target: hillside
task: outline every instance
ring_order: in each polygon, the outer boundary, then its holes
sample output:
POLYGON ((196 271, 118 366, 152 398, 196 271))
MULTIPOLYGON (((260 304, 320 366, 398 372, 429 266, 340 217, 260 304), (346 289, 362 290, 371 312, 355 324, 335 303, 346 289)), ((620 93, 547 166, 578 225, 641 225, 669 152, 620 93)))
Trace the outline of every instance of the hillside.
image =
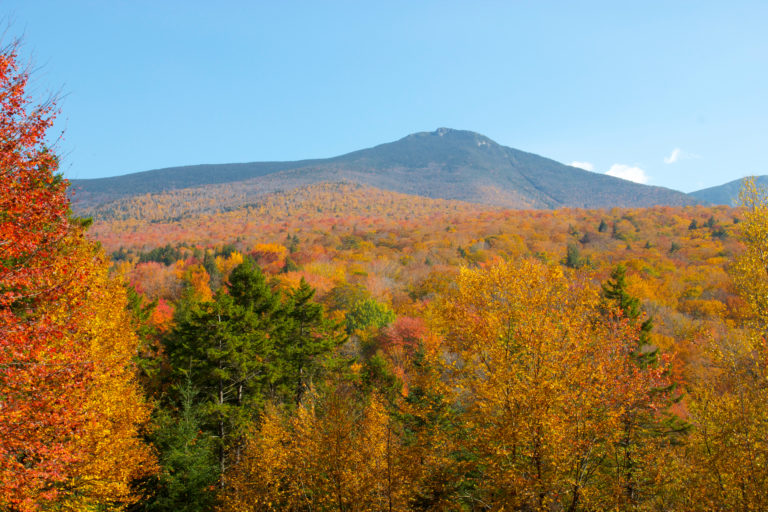
MULTIPOLYGON (((689 194, 703 202, 719 205, 723 205, 734 206, 738 204, 739 194, 744 179, 739 179, 721 185, 696 191, 689 194)), ((758 186, 764 187, 768 187, 768 176, 756 176, 756 182, 758 186)))
POLYGON ((693 204, 698 201, 678 191, 638 184, 605 175, 582 170, 533 154, 502 146, 482 135, 472 132, 442 128, 432 132, 415 133, 397 141, 327 159, 286 162, 266 162, 176 167, 92 180, 72 180, 76 210, 83 211, 121 198, 195 188, 192 194, 205 204, 208 192, 214 192, 225 205, 240 206, 265 193, 325 182, 352 182, 395 192, 513 208, 546 209, 564 207, 595 208, 693 204), (222 197, 222 190, 230 189, 231 197, 222 197))
POLYGON ((151 247, 171 242, 209 245, 228 240, 234 235, 256 242, 256 238, 272 232, 294 232, 307 225, 327 227, 333 225, 376 222, 386 218, 388 222, 421 224, 433 222, 437 219, 450 219, 457 215, 473 218, 500 209, 482 205, 402 194, 351 183, 323 183, 294 188, 289 191, 264 194, 255 202, 240 207, 218 208, 215 203, 209 207, 192 208, 186 194, 188 189, 161 194, 140 196, 115 201, 102 208, 90 209, 87 213, 97 219, 89 233, 111 251, 121 247, 151 247))

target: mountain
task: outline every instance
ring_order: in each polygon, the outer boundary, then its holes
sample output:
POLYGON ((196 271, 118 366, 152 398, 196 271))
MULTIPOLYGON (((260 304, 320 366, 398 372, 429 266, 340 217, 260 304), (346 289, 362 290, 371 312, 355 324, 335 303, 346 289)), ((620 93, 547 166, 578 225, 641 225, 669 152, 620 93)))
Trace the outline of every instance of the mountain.
MULTIPOLYGON (((714 204, 733 206, 738 205, 739 195, 743 180, 743 178, 717 186, 696 191, 689 194, 703 202, 714 204)), ((756 184, 761 187, 768 187, 768 176, 755 176, 756 184)))
POLYGON ((415 133, 393 142, 331 158, 290 162, 265 162, 203 165, 167 168, 108 178, 72 181, 76 210, 85 210, 120 198, 183 189, 201 189, 194 194, 203 196, 205 187, 227 184, 244 202, 264 193, 322 182, 350 182, 402 193, 513 208, 545 209, 563 207, 596 208, 695 204, 697 200, 677 191, 639 184, 561 164, 553 160, 500 145, 485 136, 469 131, 441 128, 435 131, 415 133))

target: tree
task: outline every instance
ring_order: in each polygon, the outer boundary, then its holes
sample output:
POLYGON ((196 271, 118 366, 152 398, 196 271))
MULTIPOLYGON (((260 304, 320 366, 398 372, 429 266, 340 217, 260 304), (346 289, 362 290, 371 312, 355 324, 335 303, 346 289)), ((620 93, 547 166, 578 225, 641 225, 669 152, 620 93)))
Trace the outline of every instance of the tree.
POLYGON ((81 280, 87 271, 87 261, 66 249, 67 237, 78 237, 79 227, 69 220, 65 181, 56 173, 58 160, 45 141, 46 130, 52 125, 56 107, 53 101, 33 107, 26 93, 29 73, 19 68, 17 43, 0 50, 0 440, 0 507, 33 510, 43 503, 55 500, 59 492, 58 485, 70 478, 70 464, 78 459, 74 434, 80 430, 85 420, 77 404, 90 370, 82 345, 61 343, 62 335, 74 327, 78 315, 53 316, 42 313, 43 307, 61 301, 76 309, 79 299, 66 294, 68 286, 81 280))
POLYGON ((617 312, 632 324, 639 324, 639 332, 633 352, 633 356, 639 366, 643 368, 657 364, 658 360, 658 348, 651 345, 650 340, 650 334, 653 328, 653 320, 641 311, 639 299, 631 296, 627 290, 626 273, 626 266, 620 263, 613 271, 609 280, 602 285, 602 294, 608 303, 604 307, 605 315, 610 316, 611 312, 617 312))
POLYGON ((347 332, 351 334, 357 331, 362 331, 368 328, 381 329, 392 323, 395 319, 395 314, 387 305, 379 302, 372 298, 367 298, 358 301, 351 308, 346 317, 347 332))
MULTIPOLYGON (((85 339, 69 335, 78 331, 82 315, 82 281, 85 277, 90 260, 85 254, 66 250, 64 240, 59 240, 60 252, 52 254, 46 265, 47 274, 34 279, 28 286, 15 289, 17 301, 0 307, 0 440, 0 506, 25 510, 36 510, 42 505, 60 499, 63 484, 73 476, 74 467, 85 458, 76 439, 86 428, 88 417, 82 406, 94 363, 89 360, 85 339)), ((20 275, 26 270, 21 266, 16 269, 20 275)))
POLYGON ((71 217, 65 182, 56 172, 58 160, 45 143, 45 132, 52 124, 55 102, 32 108, 25 93, 29 73, 18 69, 16 45, 0 50, 0 510, 119 508, 138 499, 130 487, 133 479, 145 476, 154 470, 154 461, 140 434, 150 412, 141 395, 132 362, 138 344, 126 311, 126 297, 121 283, 110 280, 103 254, 83 234, 90 221, 71 217))
POLYGON ((532 510, 555 509, 571 510, 612 509, 621 504, 621 488, 600 473, 613 446, 620 442, 622 405, 645 397, 663 381, 663 368, 640 373, 631 370, 636 330, 626 322, 604 323, 596 320, 600 314, 598 291, 578 280, 568 281, 560 269, 527 260, 516 264, 501 261, 484 269, 462 270, 455 290, 437 305, 437 324, 444 337, 437 359, 443 370, 443 394, 453 400, 468 434, 454 438, 458 450, 467 454, 461 463, 474 482, 463 498, 472 506, 532 510))
POLYGON ((745 208, 740 237, 744 244, 744 250, 736 259, 731 270, 734 283, 746 304, 750 314, 741 330, 735 330, 720 338, 710 337, 706 352, 707 362, 706 371, 699 373, 691 384, 689 410, 693 429, 683 467, 688 483, 682 490, 689 508, 703 510, 763 510, 768 508, 768 449, 764 441, 768 436, 768 388, 765 383, 768 379, 768 294, 768 195, 751 178, 744 181, 741 192, 741 202, 745 208))
POLYGON ((288 397, 287 401, 299 404, 305 392, 320 375, 326 358, 330 356, 335 348, 342 344, 346 339, 338 324, 327 320, 321 305, 312 301, 316 291, 302 278, 298 287, 288 293, 286 307, 287 327, 283 337, 277 341, 278 356, 282 366, 281 373, 288 397))
POLYGON ((297 510, 380 511, 409 510, 410 501, 416 491, 414 475, 421 468, 404 442, 403 432, 389 414, 382 400, 375 394, 368 397, 359 393, 350 382, 337 381, 321 392, 316 392, 290 416, 273 407, 268 408, 259 428, 249 440, 240 463, 234 467, 228 478, 231 488, 223 497, 223 511, 297 510))
MULTIPOLYGON (((76 330, 65 335, 65 339, 75 345, 85 342, 85 350, 91 369, 83 395, 76 407, 83 412, 85 421, 76 438, 78 460, 73 463, 70 480, 63 487, 64 498, 60 506, 76 510, 84 510, 101 505, 112 504, 117 508, 122 504, 135 503, 140 497, 132 487, 132 482, 148 477, 156 472, 156 461, 150 448, 143 440, 150 413, 137 378, 137 368, 133 361, 138 352, 139 340, 133 329, 127 306, 126 290, 123 283, 109 277, 107 263, 100 253, 93 255, 91 270, 83 284, 83 290, 72 290, 82 298, 76 330)), ((90 242, 82 241, 79 250, 92 255, 95 249, 90 242)), ((68 304, 59 304, 60 310, 46 310, 46 314, 65 315, 68 304)))
POLYGON ((581 255, 579 247, 574 243, 569 243, 567 247, 567 251, 566 256, 564 263, 568 268, 577 269, 583 267, 587 263, 581 255))
POLYGON ((753 177, 745 180, 740 194, 741 204, 745 207, 744 218, 740 225, 741 230, 740 237, 744 244, 744 250, 734 262, 732 274, 734 283, 750 309, 752 327, 764 334, 768 334, 768 253, 765 249, 768 245, 768 194, 764 188, 758 188, 753 177))
POLYGON ((215 488, 219 478, 219 468, 216 452, 216 444, 210 434, 203 432, 203 416, 197 403, 196 391, 192 388, 191 383, 187 381, 180 390, 180 410, 175 414, 163 409, 159 410, 156 420, 156 429, 152 435, 153 442, 161 455, 159 461, 163 469, 149 486, 154 492, 144 503, 143 510, 154 512, 192 512, 212 510, 216 500, 215 488))
POLYGON ((165 348, 173 379, 178 385, 188 380, 198 392, 206 430, 216 437, 220 473, 224 474, 229 460, 229 450, 237 453, 247 428, 257 418, 267 399, 273 392, 278 378, 275 360, 275 342, 286 328, 284 316, 279 303, 279 296, 273 293, 260 270, 249 258, 232 270, 226 288, 218 291, 211 301, 192 301, 178 317, 176 326, 165 341, 165 348))
POLYGON ((675 387, 658 368, 667 368, 668 364, 660 358, 658 347, 651 345, 650 336, 653 326, 653 320, 641 311, 639 299, 630 295, 627 289, 626 267, 620 263, 613 271, 609 280, 602 285, 602 295, 604 303, 601 307, 604 320, 610 324, 625 324, 636 331, 636 335, 627 340, 629 354, 627 371, 650 377, 643 382, 654 383, 657 387, 643 387, 642 392, 624 395, 629 400, 619 402, 620 414, 620 436, 613 448, 612 456, 606 459, 606 466, 613 479, 622 490, 621 505, 637 508, 641 503, 653 501, 660 495, 660 483, 664 480, 665 460, 660 454, 666 453, 672 436, 686 432, 689 426, 678 417, 669 413, 669 407, 681 398, 674 394, 675 387))

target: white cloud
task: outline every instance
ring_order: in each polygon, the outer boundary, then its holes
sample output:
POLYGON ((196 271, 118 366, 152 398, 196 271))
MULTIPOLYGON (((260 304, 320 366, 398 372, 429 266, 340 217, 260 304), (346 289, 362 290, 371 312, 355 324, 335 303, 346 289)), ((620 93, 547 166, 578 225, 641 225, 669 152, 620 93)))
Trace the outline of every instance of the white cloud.
POLYGON ((678 161, 682 155, 682 152, 680 148, 675 148, 672 152, 669 157, 665 157, 663 161, 667 164, 671 164, 674 163, 678 161))
POLYGON ((621 164, 613 164, 609 170, 605 173, 608 175, 642 184, 648 183, 649 179, 644 170, 638 167, 621 164))
POLYGON ((579 168, 585 170, 589 171, 593 171, 594 170, 594 166, 593 164, 589 162, 584 162, 574 161, 569 164, 570 166, 579 168))

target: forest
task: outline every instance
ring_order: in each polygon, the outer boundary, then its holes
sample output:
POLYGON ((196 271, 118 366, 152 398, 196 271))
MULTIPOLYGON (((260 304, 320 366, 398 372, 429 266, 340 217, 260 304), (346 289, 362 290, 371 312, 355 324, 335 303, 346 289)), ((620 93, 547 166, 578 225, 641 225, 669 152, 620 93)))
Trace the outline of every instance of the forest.
MULTIPOLYGON (((124 198, 85 212, 74 211, 56 152, 45 139, 58 111, 55 101, 34 104, 28 92, 28 76, 13 45, 0 52, 0 511, 428 511, 768 510, 768 193, 745 179, 738 208, 701 206, 603 209, 514 210, 399 194, 349 182, 316 184, 267 194, 250 204, 201 203, 194 189, 124 198)), ((224 198, 233 196, 227 185, 216 185, 224 198)))

